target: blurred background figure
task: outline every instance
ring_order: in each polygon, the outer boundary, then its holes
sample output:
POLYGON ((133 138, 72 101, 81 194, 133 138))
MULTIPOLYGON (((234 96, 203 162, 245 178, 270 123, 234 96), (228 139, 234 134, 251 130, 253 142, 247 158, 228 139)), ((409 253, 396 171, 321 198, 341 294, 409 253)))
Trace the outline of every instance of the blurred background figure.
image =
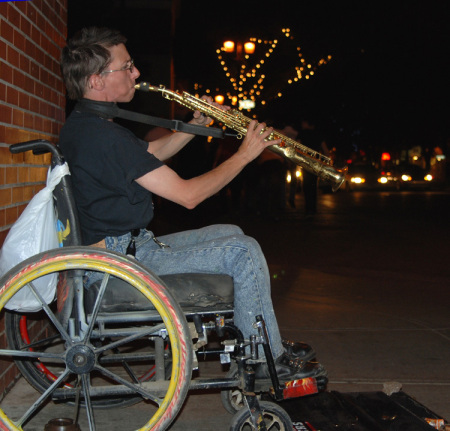
MULTIPOLYGON (((290 181, 288 185, 288 201, 291 208, 295 209, 296 206, 295 201, 296 193, 298 189, 300 184, 300 180, 295 174, 298 166, 286 158, 287 168, 291 173, 290 181)), ((293 125, 293 124, 289 123, 282 128, 279 132, 283 135, 298 142, 299 127, 293 125)))
MULTIPOLYGON (((316 128, 315 122, 312 118, 304 117, 301 121, 301 125, 298 138, 301 143, 307 147, 324 155, 329 156, 330 152, 323 136, 316 128)), ((317 201, 318 181, 318 177, 315 175, 303 170, 302 174, 303 176, 303 190, 305 202, 305 215, 308 217, 315 215, 317 212, 317 201)))
MULTIPOLYGON (((244 200, 244 191, 245 179, 250 169, 247 165, 232 181, 219 192, 221 209, 224 214, 238 215, 244 207, 243 198, 244 200)), ((221 140, 217 140, 217 144, 212 165, 213 168, 221 164, 237 151, 240 145, 241 141, 233 136, 227 136, 221 140)))

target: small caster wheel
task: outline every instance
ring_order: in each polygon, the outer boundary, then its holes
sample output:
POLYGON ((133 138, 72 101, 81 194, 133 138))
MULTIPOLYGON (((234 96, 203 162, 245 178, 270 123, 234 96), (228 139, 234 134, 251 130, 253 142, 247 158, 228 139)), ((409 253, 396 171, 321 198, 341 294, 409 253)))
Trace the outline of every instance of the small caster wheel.
MULTIPOLYGON (((276 404, 271 402, 261 401, 259 403, 267 431, 290 431, 294 428, 292 422, 289 416, 285 410, 276 404)), ((254 430, 250 417, 250 413, 247 408, 242 408, 233 416, 230 427, 230 431, 249 431, 254 430)))

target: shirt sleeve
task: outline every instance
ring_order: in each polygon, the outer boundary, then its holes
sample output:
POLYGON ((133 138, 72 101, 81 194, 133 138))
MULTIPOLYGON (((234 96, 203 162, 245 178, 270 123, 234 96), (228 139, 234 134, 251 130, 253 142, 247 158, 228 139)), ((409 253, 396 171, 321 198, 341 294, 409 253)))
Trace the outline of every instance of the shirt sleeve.
POLYGON ((138 138, 127 130, 120 128, 114 143, 114 158, 120 171, 119 175, 124 179, 124 184, 130 203, 137 203, 144 199, 148 191, 137 183, 136 179, 164 165, 164 164, 152 154, 147 151, 148 147, 148 142, 138 138))

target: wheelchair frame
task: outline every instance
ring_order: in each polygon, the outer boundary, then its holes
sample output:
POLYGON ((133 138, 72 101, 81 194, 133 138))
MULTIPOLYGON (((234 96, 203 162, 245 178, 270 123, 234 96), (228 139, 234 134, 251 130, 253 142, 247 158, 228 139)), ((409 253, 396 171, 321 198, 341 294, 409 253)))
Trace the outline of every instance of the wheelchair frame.
MULTIPOLYGON (((71 232, 64 239, 64 247, 39 254, 19 264, 0 279, 0 310, 19 289, 29 287, 42 305, 41 315, 49 322, 47 327, 28 325, 27 316, 12 312, 6 312, 7 339, 11 349, 0 349, 0 356, 13 357, 24 378, 42 394, 20 418, 10 418, 0 409, 0 429, 19 430, 50 400, 76 405, 73 422, 76 424, 80 407, 85 408, 90 431, 96 430, 94 408, 105 408, 131 404, 146 399, 152 401, 156 409, 140 430, 166 429, 176 417, 189 390, 218 389, 231 397, 231 390, 237 388, 242 391, 243 409, 230 403, 236 414, 232 422, 232 429, 240 429, 245 423, 254 429, 266 430, 264 417, 276 418, 278 429, 292 429, 292 423, 286 412, 276 404, 258 401, 256 394, 260 392, 270 392, 272 398, 278 401, 319 392, 317 381, 311 378, 280 384, 271 352, 263 319, 259 315, 255 324, 259 335, 246 340, 232 322, 230 306, 183 309, 165 282, 132 258, 103 249, 82 246, 76 206, 72 193, 70 176, 65 175, 54 191, 58 217, 71 232), (103 298, 113 279, 132 288, 145 303, 125 312, 105 312, 102 308, 103 298), (203 356, 220 355, 223 363, 230 362, 231 356, 237 365, 226 377, 191 379, 192 368, 196 368, 196 353, 200 348, 203 356), (47 305, 32 284, 35 279, 54 272, 60 273, 55 305, 47 305), (95 271, 103 274, 96 298, 87 309, 83 277, 86 271, 95 271), (258 357, 258 345, 263 345, 271 379, 263 380, 255 379, 254 367, 262 361, 258 357), (229 336, 222 343, 223 348, 207 350, 208 334, 214 330, 220 337, 229 336), (46 368, 45 361, 61 363, 59 375, 46 368), (130 369, 135 363, 144 368, 144 374, 140 376, 130 369), (93 384, 95 374, 100 376, 100 384, 93 384), (139 349, 148 344, 149 350, 142 354, 139 349), (122 363, 120 373, 115 371, 117 362, 122 363), (146 371, 147 361, 154 365, 146 371)), ((32 150, 35 154, 52 152, 52 166, 64 164, 64 158, 56 146, 45 140, 35 140, 12 145, 9 151, 16 153, 32 150)), ((189 278, 190 274, 182 274, 181 283, 189 278)), ((214 284, 215 275, 208 274, 214 284)))

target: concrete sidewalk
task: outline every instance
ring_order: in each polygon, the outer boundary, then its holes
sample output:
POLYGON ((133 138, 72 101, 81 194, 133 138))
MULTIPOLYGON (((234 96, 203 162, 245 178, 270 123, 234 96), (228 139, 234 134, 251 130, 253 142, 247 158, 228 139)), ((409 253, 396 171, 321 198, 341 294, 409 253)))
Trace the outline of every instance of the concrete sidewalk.
MULTIPOLYGON (((415 211, 415 220, 406 221, 400 217, 387 220, 385 211, 374 214, 377 203, 369 204, 359 213, 347 214, 348 200, 355 197, 334 195, 321 202, 321 213, 312 221, 306 222, 294 214, 287 216, 282 223, 268 223, 262 220, 239 220, 245 231, 259 239, 267 256, 272 276, 272 295, 281 333, 286 338, 305 341, 313 345, 318 354, 317 358, 328 370, 330 382, 328 389, 345 392, 372 391, 383 390, 383 384, 397 381, 402 390, 442 417, 450 420, 450 315, 449 268, 440 265, 441 270, 434 272, 426 253, 431 250, 439 256, 449 256, 449 228, 443 218, 426 225, 426 232, 418 236, 406 234, 409 227, 428 223, 419 211, 415 211), (396 260, 399 235, 410 240, 401 245, 403 266, 399 267, 396 260), (271 245, 283 241, 283 247, 275 248, 271 245), (350 229, 356 238, 349 238, 350 229), (390 227, 386 236, 386 222, 390 227)), ((171 428, 175 431, 228 430, 232 417, 222 406, 219 392, 190 393, 179 416, 171 428)), ((123 420, 134 430, 148 417, 148 408, 144 402, 130 408, 96 411, 97 422, 106 424, 109 431, 124 431, 123 420)), ((36 393, 22 378, 2 402, 4 409, 18 409, 36 393)), ((43 423, 24 428, 28 431, 43 431, 43 423)), ((55 410, 53 418, 71 414, 70 406, 65 412, 55 410)), ((83 431, 89 430, 83 420, 80 425, 83 431)))

